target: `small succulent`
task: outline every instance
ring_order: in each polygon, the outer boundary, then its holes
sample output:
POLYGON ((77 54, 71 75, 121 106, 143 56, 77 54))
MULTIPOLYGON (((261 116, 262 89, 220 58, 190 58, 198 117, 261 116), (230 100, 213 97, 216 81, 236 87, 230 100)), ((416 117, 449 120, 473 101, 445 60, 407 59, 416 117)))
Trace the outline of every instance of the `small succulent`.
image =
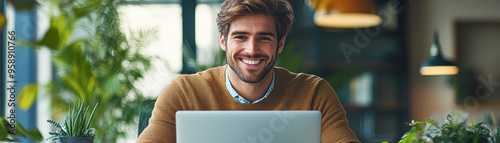
POLYGON ((90 116, 87 121, 87 114, 89 107, 87 106, 84 110, 83 106, 84 104, 83 102, 79 104, 72 107, 74 108, 70 107, 69 111, 62 125, 52 120, 47 120, 47 122, 51 124, 57 128, 57 130, 52 132, 49 132, 50 136, 47 140, 56 140, 62 137, 94 137, 95 135, 95 129, 93 128, 89 128, 90 125, 94 114, 95 109, 96 109, 98 104, 96 104, 90 115, 90 116))

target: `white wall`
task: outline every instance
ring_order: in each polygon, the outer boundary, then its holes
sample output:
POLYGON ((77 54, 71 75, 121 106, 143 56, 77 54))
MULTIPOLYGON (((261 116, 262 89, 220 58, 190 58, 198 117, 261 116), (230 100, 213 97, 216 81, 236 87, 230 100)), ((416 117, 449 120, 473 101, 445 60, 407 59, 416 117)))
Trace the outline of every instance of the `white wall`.
MULTIPOLYGON (((440 35, 440 39, 443 50, 444 57, 452 61, 456 61, 455 32, 454 22, 458 20, 500 20, 500 0, 410 0, 407 2, 408 14, 408 35, 409 55, 410 101, 410 119, 420 120, 422 121, 432 116, 445 116, 459 107, 455 103, 455 90, 447 83, 450 76, 432 76, 426 77, 419 75, 419 70, 420 64, 429 58, 429 49, 433 39, 433 34, 434 30, 438 30, 440 35)), ((478 110, 477 112, 483 112, 478 110)))

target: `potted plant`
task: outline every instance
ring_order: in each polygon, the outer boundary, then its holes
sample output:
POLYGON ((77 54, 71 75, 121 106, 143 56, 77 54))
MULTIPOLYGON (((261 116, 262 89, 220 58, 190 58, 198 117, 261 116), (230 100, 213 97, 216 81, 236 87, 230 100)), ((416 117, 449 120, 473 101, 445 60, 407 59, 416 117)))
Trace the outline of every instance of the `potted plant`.
POLYGON ((470 125, 466 125, 465 121, 461 122, 455 121, 452 116, 448 115, 447 118, 446 123, 441 126, 434 120, 430 119, 426 120, 424 128, 422 125, 424 122, 416 121, 412 121, 409 125, 413 127, 406 133, 403 136, 399 142, 402 143, 446 143, 450 142, 457 143, 499 143, 500 133, 500 128, 497 128, 495 132, 493 127, 490 127, 489 125, 481 123, 475 124, 473 121, 470 125))
MULTIPOLYGON (((50 50, 51 65, 46 68, 53 69, 51 81, 45 84, 35 83, 25 86, 17 98, 21 109, 29 109, 35 102, 38 96, 44 96, 49 97, 52 118, 64 118, 69 105, 78 104, 80 99, 90 106, 99 103, 100 108, 93 115, 94 121, 89 125, 95 128, 96 142, 113 143, 122 138, 126 138, 130 133, 127 129, 132 126, 137 126, 137 121, 140 103, 153 97, 146 97, 136 84, 142 80, 151 67, 152 60, 158 57, 144 55, 142 52, 155 34, 154 28, 128 29, 122 29, 118 8, 126 5, 124 0, 37 0, 40 4, 42 13, 48 17, 48 25, 43 29, 47 29, 43 37, 33 41, 23 41, 16 39, 17 43, 36 50, 41 49, 50 50), (126 36, 125 32, 130 32, 132 36, 126 36), (42 90, 48 92, 37 92, 42 90)), ((19 0, 8 0, 12 3, 19 0)))
POLYGON ((72 108, 70 107, 69 111, 62 125, 52 120, 48 120, 46 121, 53 125, 58 129, 54 132, 49 132, 50 136, 47 140, 57 140, 58 143, 68 143, 72 142, 85 143, 93 143, 95 134, 95 128, 89 128, 93 117, 94 112, 97 106, 97 103, 89 116, 87 115, 89 107, 84 108, 84 102, 80 102, 82 103, 76 105, 72 108))

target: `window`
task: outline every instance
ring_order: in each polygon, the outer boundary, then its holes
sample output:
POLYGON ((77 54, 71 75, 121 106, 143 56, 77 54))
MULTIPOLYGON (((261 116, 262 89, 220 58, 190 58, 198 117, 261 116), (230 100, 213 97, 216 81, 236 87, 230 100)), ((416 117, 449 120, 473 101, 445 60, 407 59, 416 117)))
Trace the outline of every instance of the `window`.
POLYGON ((216 15, 220 9, 220 3, 216 2, 203 2, 197 4, 195 11, 195 30, 197 50, 197 63, 204 65, 209 65, 214 62, 214 56, 219 49, 220 51, 219 38, 219 34, 216 23, 216 15))
POLYGON ((153 56, 157 56, 157 58, 152 60, 152 65, 151 69, 145 76, 141 82, 135 85, 141 90, 145 96, 156 97, 161 90, 175 75, 181 71, 182 67, 182 17, 180 4, 172 3, 166 4, 158 4, 136 5, 131 4, 119 6, 118 10, 120 13, 121 25, 123 31, 127 37, 136 36, 138 31, 145 31, 147 32, 146 36, 149 43, 146 47, 143 47, 142 54, 153 56))

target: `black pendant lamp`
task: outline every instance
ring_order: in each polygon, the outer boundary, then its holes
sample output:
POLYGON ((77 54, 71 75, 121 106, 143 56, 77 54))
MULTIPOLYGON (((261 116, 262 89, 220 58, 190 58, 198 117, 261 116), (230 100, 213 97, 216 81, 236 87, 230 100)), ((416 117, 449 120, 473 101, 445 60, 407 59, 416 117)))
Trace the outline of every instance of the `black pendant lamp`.
POLYGON ((420 74, 423 75, 456 75, 459 71, 457 65, 443 58, 441 51, 441 46, 439 41, 439 37, 437 32, 435 32, 434 35, 434 43, 431 45, 430 50, 430 55, 431 55, 430 59, 426 61, 421 65, 420 70, 420 74))

